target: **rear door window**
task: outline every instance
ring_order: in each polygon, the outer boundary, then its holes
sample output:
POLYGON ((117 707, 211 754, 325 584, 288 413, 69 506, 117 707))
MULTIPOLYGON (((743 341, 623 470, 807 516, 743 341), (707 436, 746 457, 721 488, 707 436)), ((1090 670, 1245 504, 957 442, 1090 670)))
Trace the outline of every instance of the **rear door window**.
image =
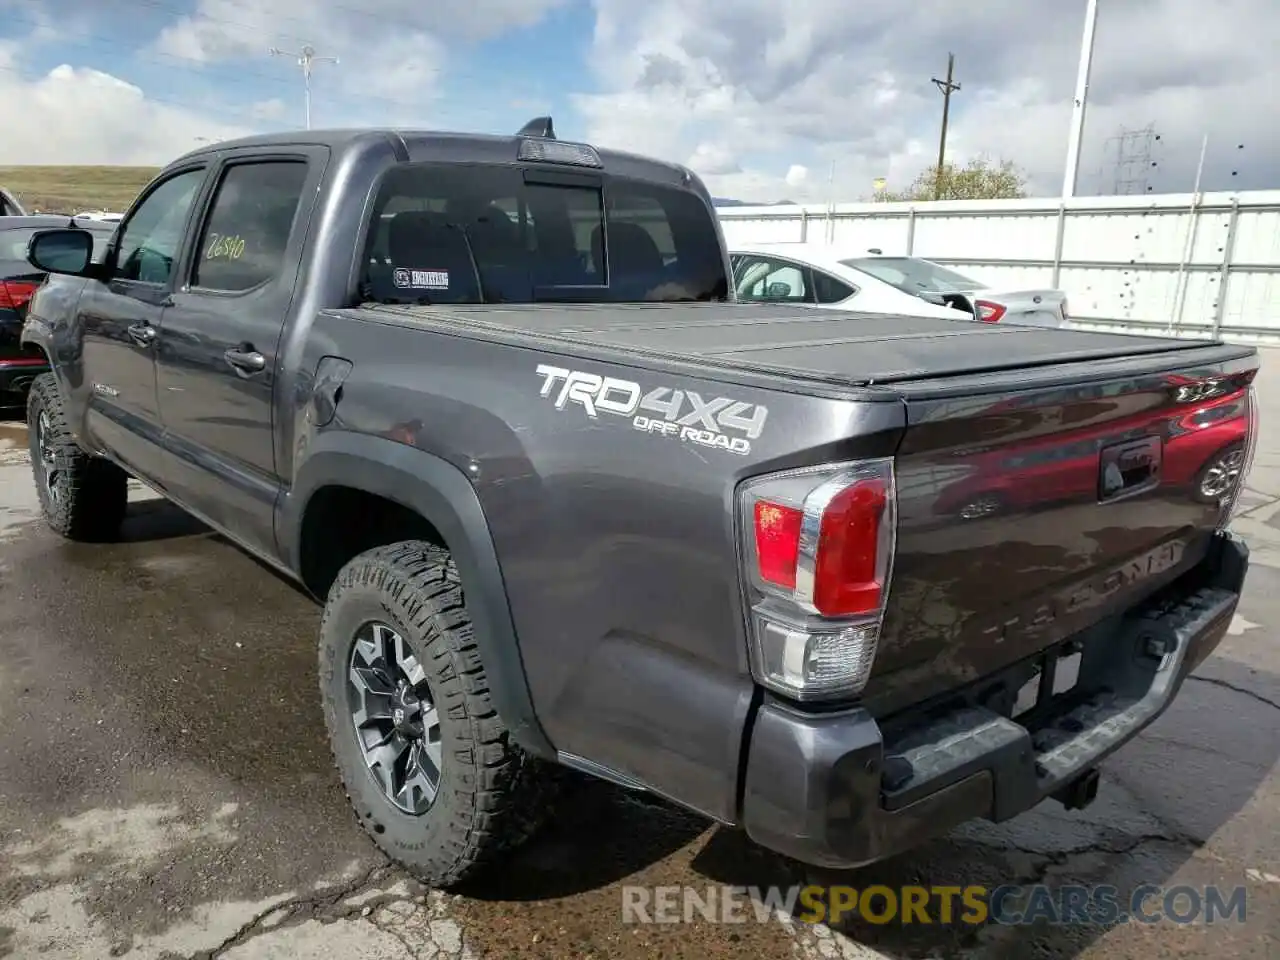
POLYGON ((276 277, 280 272, 308 170, 306 162, 289 160, 239 162, 226 168, 218 187, 202 232, 193 269, 192 283, 196 288, 233 293, 250 290, 276 277))
POLYGON ((362 294, 365 299, 388 302, 463 303, 567 300, 603 302, 725 300, 728 290, 717 227, 710 209, 697 194, 665 185, 603 178, 597 183, 532 175, 528 183, 518 166, 405 164, 387 173, 374 206, 362 294))
POLYGON ((833 276, 815 269, 810 271, 812 277, 816 302, 824 304, 832 304, 841 302, 851 297, 857 292, 856 288, 833 276))
POLYGON ((735 280, 738 299, 742 301, 776 303, 813 303, 814 298, 808 269, 792 262, 754 255, 745 255, 735 268, 735 280))

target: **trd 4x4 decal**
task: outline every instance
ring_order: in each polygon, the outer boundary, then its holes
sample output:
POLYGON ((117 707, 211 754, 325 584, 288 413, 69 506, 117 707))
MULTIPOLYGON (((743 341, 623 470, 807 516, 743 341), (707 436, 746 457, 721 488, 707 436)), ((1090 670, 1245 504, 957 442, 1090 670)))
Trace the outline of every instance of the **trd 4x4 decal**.
POLYGON ((565 410, 569 404, 580 406, 590 418, 597 418, 601 413, 630 418, 634 429, 743 455, 750 454, 751 442, 761 436, 769 412, 765 406, 719 397, 704 400, 700 393, 661 386, 646 391, 636 382, 548 365, 540 363, 535 371, 543 380, 539 396, 552 399, 556 410, 565 410))

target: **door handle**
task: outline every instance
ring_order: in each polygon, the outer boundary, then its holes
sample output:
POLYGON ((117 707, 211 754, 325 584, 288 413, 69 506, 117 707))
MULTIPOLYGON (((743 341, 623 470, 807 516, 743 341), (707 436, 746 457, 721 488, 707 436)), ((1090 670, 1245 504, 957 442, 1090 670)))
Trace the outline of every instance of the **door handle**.
POLYGON ((154 342, 157 332, 155 328, 145 324, 136 324, 128 326, 127 331, 129 336, 137 345, 145 347, 149 346, 154 342))
POLYGON ((249 374, 260 372, 265 368, 266 364, 265 356, 253 349, 251 345, 245 345, 247 349, 234 348, 226 351, 224 357, 227 363, 239 372, 249 374))

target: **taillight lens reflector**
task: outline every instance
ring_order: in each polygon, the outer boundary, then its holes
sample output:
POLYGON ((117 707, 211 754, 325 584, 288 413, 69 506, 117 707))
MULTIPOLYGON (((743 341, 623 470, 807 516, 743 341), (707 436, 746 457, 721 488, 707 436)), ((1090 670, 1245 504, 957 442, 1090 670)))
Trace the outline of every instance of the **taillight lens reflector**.
POLYGON ((768 583, 790 589, 795 587, 803 512, 795 508, 765 501, 756 501, 754 511, 756 553, 760 577, 768 583))

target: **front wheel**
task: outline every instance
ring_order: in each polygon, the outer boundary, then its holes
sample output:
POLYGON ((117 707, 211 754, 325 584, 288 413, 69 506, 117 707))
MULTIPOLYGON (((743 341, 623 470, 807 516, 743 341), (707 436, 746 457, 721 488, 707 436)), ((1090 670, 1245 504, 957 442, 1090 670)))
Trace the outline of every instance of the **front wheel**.
POLYGON ((50 527, 64 538, 82 541, 108 541, 116 538, 126 513, 128 496, 126 474, 112 462, 86 453, 77 443, 69 427, 65 407, 53 373, 44 373, 34 379, 27 398, 27 418, 29 446, 33 476, 43 514, 50 527))
POLYGON ((362 553, 343 568, 329 593, 322 622, 319 653, 321 699, 336 764, 358 821, 385 854, 430 886, 452 887, 528 837, 548 812, 549 791, 555 780, 553 769, 519 750, 495 710, 455 566, 447 551, 425 542, 403 542, 362 553))

